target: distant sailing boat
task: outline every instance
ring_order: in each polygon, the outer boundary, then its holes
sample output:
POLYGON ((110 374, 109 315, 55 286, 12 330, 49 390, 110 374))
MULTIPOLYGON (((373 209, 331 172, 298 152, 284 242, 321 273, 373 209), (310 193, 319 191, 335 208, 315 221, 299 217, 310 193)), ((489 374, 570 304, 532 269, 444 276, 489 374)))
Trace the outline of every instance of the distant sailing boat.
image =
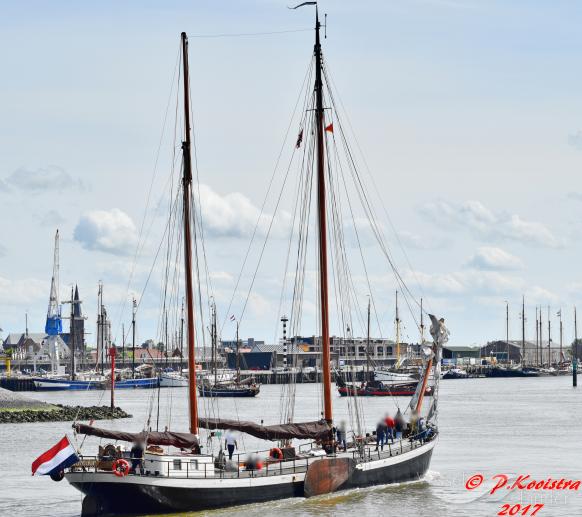
POLYGON ((212 344, 212 368, 211 375, 202 379, 198 387, 200 396, 207 397, 225 397, 246 398, 258 396, 261 387, 255 382, 254 378, 241 379, 240 372, 240 344, 237 321, 236 340, 236 375, 234 379, 220 380, 218 378, 217 355, 218 357, 217 346, 218 337, 217 335, 216 308, 213 304, 212 311, 211 338, 212 344))
POLYGON ((66 472, 66 479, 84 494, 83 515, 135 513, 168 513, 193 511, 294 497, 308 497, 344 489, 420 479, 428 469, 438 433, 436 421, 438 385, 442 345, 449 337, 443 321, 431 316, 433 342, 423 348, 423 373, 408 407, 413 415, 422 415, 411 434, 380 451, 374 450, 375 442, 367 438, 364 432, 355 432, 344 448, 336 443, 332 405, 330 336, 329 328, 327 226, 326 221, 326 124, 323 100, 323 64, 320 39, 320 21, 316 10, 314 61, 314 102, 306 111, 314 127, 313 151, 317 197, 317 230, 319 286, 318 290, 320 318, 323 390, 323 419, 298 424, 290 419, 278 425, 264 425, 238 419, 200 418, 198 410, 194 334, 194 299, 192 271, 191 214, 191 187, 192 179, 190 134, 189 83, 186 33, 182 33, 185 137, 183 143, 183 219, 188 352, 190 433, 169 431, 155 432, 148 428, 139 433, 108 430, 81 424, 74 425, 77 433, 106 439, 140 443, 148 446, 140 468, 140 460, 113 447, 107 457, 102 454, 96 459, 85 457, 66 472), (217 455, 201 453, 200 428, 210 430, 209 441, 217 431, 228 429, 245 433, 264 440, 278 441, 280 445, 264 453, 266 457, 242 461, 227 461, 222 450, 217 455), (422 404, 430 377, 435 383, 435 395, 426 407, 422 404), (290 443, 294 439, 308 441, 298 450, 290 443), (176 447, 174 453, 161 447, 176 447), (137 461, 134 468, 130 468, 129 461, 137 461))

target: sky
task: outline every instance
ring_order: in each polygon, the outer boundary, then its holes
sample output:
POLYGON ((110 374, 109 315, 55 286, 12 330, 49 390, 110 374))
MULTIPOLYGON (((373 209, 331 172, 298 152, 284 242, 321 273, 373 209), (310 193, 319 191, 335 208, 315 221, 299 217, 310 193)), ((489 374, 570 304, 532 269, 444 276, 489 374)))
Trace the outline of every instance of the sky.
MULTIPOLYGON (((55 230, 60 229, 61 297, 67 297, 73 282, 79 285, 90 343, 94 335, 98 281, 102 282, 117 342, 121 323, 130 324, 132 295, 140 300, 138 335, 141 341, 159 334, 162 269, 159 260, 152 266, 163 233, 172 163, 176 68, 181 30, 189 34, 191 84, 199 181, 209 267, 220 321, 241 313, 258 255, 251 254, 237 292, 234 288, 280 149, 292 150, 298 129, 291 116, 313 49, 313 9, 288 10, 284 1, 40 2, 26 1, 0 3, 0 207, 0 335, 23 331, 27 312, 30 332, 43 330, 49 293, 55 230)), ((324 54, 337 90, 373 181, 375 198, 396 264, 417 299, 423 297, 426 308, 447 320, 453 345, 467 345, 504 337, 506 301, 510 305, 510 336, 519 339, 521 300, 525 296, 527 339, 534 336, 535 306, 543 306, 557 329, 557 311, 562 309, 565 342, 573 338, 572 313, 581 293, 582 139, 582 5, 574 2, 464 0, 320 1, 320 12, 328 14, 324 54)), ((292 198, 282 204, 241 325, 241 334, 272 342, 276 338, 285 258, 285 230, 292 207, 292 198)), ((370 252, 370 271, 380 334, 393 337, 395 283, 385 261, 370 252)), ((272 193, 258 229, 258 249, 274 210, 272 193)), ((305 312, 314 314, 315 278, 308 275, 305 312)), ((404 339, 418 338, 412 315, 403 310, 404 339)), ((366 306, 367 288, 357 281, 357 303, 366 306)), ((221 326, 223 339, 234 335, 233 323, 221 326)), ((303 334, 314 334, 314 325, 305 324, 303 334)), ((334 319, 331 334, 343 333, 334 319)))

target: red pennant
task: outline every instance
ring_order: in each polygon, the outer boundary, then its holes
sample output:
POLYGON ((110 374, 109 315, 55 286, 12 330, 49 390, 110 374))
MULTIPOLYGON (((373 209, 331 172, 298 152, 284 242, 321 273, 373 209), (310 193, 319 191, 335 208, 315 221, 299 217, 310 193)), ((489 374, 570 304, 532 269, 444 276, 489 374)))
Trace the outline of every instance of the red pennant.
POLYGON ((325 131, 331 132, 332 133, 334 132, 333 123, 329 124, 329 125, 325 127, 325 131))

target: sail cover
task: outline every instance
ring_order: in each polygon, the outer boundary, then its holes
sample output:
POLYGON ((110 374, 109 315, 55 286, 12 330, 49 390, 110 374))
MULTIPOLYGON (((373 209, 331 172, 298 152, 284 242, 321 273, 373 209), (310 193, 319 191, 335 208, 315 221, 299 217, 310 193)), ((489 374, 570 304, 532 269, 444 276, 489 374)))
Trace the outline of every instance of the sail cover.
POLYGON ((328 440, 331 436, 331 428, 328 423, 324 420, 310 422, 285 424, 264 426, 248 421, 244 421, 209 418, 200 418, 199 423, 200 427, 208 429, 234 430, 246 433, 261 439, 270 440, 292 439, 294 438, 301 439, 328 440))
POLYGON ((130 442, 141 442, 154 445, 172 446, 184 449, 191 449, 198 446, 198 439, 196 435, 188 433, 180 433, 167 431, 165 432, 149 432, 143 431, 139 433, 135 433, 119 431, 113 431, 82 424, 75 424, 74 427, 77 433, 86 435, 115 440, 130 442))

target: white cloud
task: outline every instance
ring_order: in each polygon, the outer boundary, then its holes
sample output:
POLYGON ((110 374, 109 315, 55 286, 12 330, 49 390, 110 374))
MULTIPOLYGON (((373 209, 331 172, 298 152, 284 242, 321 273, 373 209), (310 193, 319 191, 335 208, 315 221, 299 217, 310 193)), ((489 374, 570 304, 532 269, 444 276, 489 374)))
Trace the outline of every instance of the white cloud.
MULTIPOLYGON (((273 215, 265 213, 260 214, 260 209, 253 204, 245 195, 235 192, 223 195, 219 194, 206 185, 200 185, 201 207, 204 227, 208 236, 246 238, 251 236, 258 220, 257 234, 262 237, 267 234, 273 215)), ((270 236, 277 237, 285 237, 289 235, 291 218, 287 212, 283 211, 275 216, 270 236)))
POLYGON ((474 269, 447 273, 439 273, 433 274, 421 272, 406 272, 405 279, 412 287, 419 282, 424 291, 431 296, 458 297, 466 301, 483 299, 489 297, 498 301, 502 297, 519 297, 523 294, 530 303, 546 303, 556 301, 559 297, 545 288, 532 284, 522 277, 496 271, 490 271, 474 269))
POLYGON ((568 144, 573 147, 579 150, 582 150, 582 131, 577 131, 577 132, 568 136, 568 144))
POLYGON ((83 188, 82 181, 73 179, 73 177, 63 169, 57 166, 48 166, 35 169, 19 168, 6 178, 5 183, 7 186, 33 193, 39 193, 47 191, 60 191, 75 188, 83 188))
POLYGON ((511 241, 538 247, 556 248, 562 246, 562 242, 542 223, 526 221, 516 214, 510 214, 503 212, 493 212, 478 201, 472 200, 459 204, 442 201, 430 203, 421 208, 421 212, 427 219, 441 227, 446 227, 452 225, 463 227, 471 231, 480 238, 493 241, 511 241))
POLYGON ((523 266, 521 259, 497 247, 480 247, 474 255, 469 260, 466 265, 473 268, 484 270, 512 270, 521 269, 523 266))
POLYGON ((102 210, 97 210, 86 213, 80 219, 74 231, 74 239, 80 243, 85 249, 92 250, 96 250, 117 255, 126 255, 134 252, 137 239, 135 225, 129 215, 119 209, 115 208, 108 211, 102 210))
POLYGON ((56 210, 52 209, 39 217, 39 222, 41 226, 55 228, 67 220, 56 210))
POLYGON ((407 231, 402 231, 398 232, 398 236, 404 247, 412 249, 423 250, 429 250, 442 249, 447 245, 447 241, 443 238, 432 236, 429 239, 407 231))
POLYGON ((45 299, 48 303, 49 291, 50 286, 46 282, 34 278, 30 278, 11 280, 0 276, 0 303, 8 305, 16 304, 20 305, 33 304, 45 299))

